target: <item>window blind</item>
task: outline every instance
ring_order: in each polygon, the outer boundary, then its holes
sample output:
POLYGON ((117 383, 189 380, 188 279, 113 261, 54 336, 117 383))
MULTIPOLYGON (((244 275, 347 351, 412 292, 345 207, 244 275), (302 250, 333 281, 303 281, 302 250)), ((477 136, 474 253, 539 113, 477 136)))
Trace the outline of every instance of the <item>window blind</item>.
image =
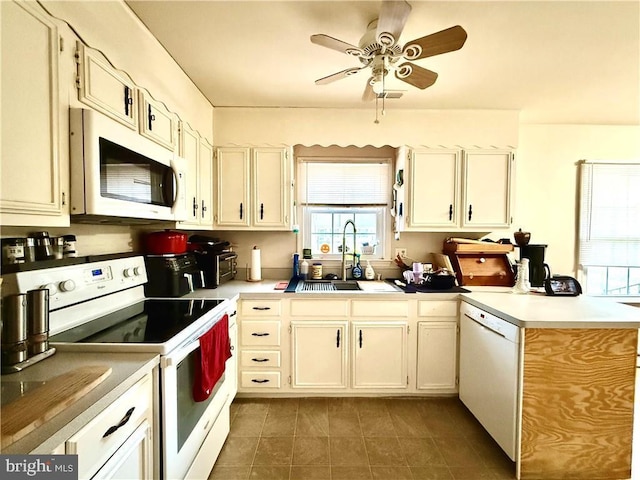
POLYGON ((579 234, 579 264, 584 267, 595 266, 640 267, 640 164, 594 163, 581 163, 580 168, 580 182, 581 188, 580 199, 579 234))
POLYGON ((382 206, 388 204, 390 188, 390 162, 374 160, 371 161, 303 161, 301 165, 304 182, 301 203, 308 206, 382 206))

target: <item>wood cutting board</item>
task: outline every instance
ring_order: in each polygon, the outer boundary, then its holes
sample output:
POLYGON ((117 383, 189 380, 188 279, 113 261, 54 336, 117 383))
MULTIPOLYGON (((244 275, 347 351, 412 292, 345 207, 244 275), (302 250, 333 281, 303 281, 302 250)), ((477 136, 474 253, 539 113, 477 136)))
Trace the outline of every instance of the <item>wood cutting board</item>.
POLYGON ((49 380, 43 385, 27 393, 23 396, 2 407, 0 411, 1 448, 5 448, 34 430, 76 402, 110 375, 112 371, 111 367, 104 365, 96 365, 77 368, 49 380))

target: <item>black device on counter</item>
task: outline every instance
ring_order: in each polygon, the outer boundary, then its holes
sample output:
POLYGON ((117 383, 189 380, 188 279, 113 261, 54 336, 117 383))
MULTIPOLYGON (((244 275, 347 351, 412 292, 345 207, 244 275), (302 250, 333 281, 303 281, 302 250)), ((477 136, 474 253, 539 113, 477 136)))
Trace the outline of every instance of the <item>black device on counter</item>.
POLYGON ((195 256, 189 252, 184 254, 152 255, 145 256, 145 263, 148 277, 148 281, 144 286, 145 295, 148 297, 179 297, 192 292, 196 289, 204 287, 204 277, 203 273, 199 268, 195 256))
POLYGON ((204 288, 215 288, 222 284, 235 278, 237 271, 237 253, 231 251, 229 242, 223 241, 219 239, 200 235, 192 235, 188 241, 188 247, 190 252, 194 254, 199 268, 204 273, 204 288))
POLYGON ((582 289, 580 283, 575 278, 568 276, 553 276, 545 279, 544 287, 547 295, 554 296, 576 296, 582 294, 582 289))

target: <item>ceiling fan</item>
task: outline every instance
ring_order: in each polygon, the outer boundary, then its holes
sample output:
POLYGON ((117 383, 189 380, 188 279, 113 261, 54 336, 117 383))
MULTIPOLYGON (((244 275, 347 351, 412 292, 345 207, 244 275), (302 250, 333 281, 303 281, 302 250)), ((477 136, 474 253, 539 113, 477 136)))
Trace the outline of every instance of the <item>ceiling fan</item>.
POLYGON ((363 66, 349 68, 314 81, 318 85, 328 84, 356 73, 367 68, 371 68, 371 75, 367 83, 362 98, 364 102, 379 98, 393 98, 385 88, 385 78, 391 71, 400 80, 420 89, 424 89, 434 84, 439 74, 405 60, 417 60, 457 50, 463 46, 467 37, 466 31, 459 25, 413 40, 401 46, 398 42, 412 8, 406 1, 384 0, 378 19, 372 21, 357 46, 345 42, 324 34, 315 34, 310 37, 312 43, 348 54, 359 59, 363 66))

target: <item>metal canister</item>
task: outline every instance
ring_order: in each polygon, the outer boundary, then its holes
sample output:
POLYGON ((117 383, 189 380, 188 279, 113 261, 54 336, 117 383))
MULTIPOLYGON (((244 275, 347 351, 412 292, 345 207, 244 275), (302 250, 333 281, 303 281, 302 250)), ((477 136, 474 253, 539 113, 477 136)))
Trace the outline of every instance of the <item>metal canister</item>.
POLYGON ((49 320, 49 290, 45 288, 30 290, 27 293, 27 339, 29 356, 36 355, 45 352, 48 348, 49 320))
POLYGON ((58 259, 62 259, 64 256, 64 237, 52 237, 51 240, 53 258, 58 259))
POLYGON ((54 258, 53 250, 50 238, 48 232, 45 231, 41 232, 37 232, 32 235, 35 241, 35 254, 36 260, 46 260, 54 258))
POLYGON ((15 294, 6 296, 2 300, 2 308, 3 316, 1 324, 1 335, 2 343, 0 348, 2 365, 11 366, 27 360, 27 294, 15 294))
POLYGON ((24 258, 26 263, 33 262, 36 260, 35 247, 35 239, 31 237, 25 238, 24 258))
POLYGON ((6 238, 2 240, 2 264, 7 265, 19 264, 25 262, 25 238, 6 238))

